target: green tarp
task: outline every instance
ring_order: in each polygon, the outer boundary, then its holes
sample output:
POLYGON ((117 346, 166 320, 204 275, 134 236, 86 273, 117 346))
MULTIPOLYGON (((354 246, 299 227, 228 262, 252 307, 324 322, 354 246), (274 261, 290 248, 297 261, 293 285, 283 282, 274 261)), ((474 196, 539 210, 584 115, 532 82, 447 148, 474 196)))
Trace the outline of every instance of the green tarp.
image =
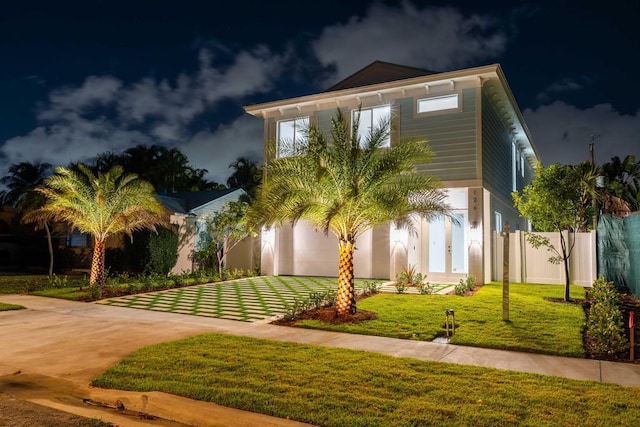
POLYGON ((598 263, 598 274, 615 283, 618 288, 627 288, 640 298, 640 214, 635 214, 623 219, 606 216, 601 217, 598 224, 597 235, 598 263))

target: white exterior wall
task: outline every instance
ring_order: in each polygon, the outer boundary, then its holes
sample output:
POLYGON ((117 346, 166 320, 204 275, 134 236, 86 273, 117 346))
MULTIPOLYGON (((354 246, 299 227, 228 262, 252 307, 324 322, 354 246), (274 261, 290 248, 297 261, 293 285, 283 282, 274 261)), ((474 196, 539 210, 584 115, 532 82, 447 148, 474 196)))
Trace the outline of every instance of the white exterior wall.
MULTIPOLYGON (((325 235, 323 231, 316 231, 312 225, 301 220, 294 226, 287 224, 272 231, 263 231, 261 246, 261 270, 264 275, 300 275, 336 277, 338 273, 339 253, 337 238, 332 234, 325 235)), ((389 258, 388 227, 382 227, 365 233, 357 239, 354 255, 354 273, 357 278, 387 278, 389 274, 389 258)))
POLYGON ((193 272, 193 262, 191 257, 194 250, 195 244, 194 221, 185 215, 171 215, 170 219, 170 223, 178 225, 178 234, 179 238, 178 251, 178 259, 171 271, 172 274, 180 274, 184 272, 193 272))

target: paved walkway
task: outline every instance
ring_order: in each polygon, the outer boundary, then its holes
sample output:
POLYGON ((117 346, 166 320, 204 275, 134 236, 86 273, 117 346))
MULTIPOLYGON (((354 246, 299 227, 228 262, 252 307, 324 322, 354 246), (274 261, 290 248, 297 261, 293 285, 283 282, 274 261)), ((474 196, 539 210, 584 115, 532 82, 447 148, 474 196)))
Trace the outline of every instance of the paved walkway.
MULTIPOLYGON (((116 306, 217 318, 252 322, 271 319, 285 312, 287 306, 294 304, 294 300, 307 298, 311 293, 322 293, 336 288, 336 278, 280 276, 263 276, 259 277, 241 279, 227 282, 207 284, 107 299, 98 303, 116 306)), ((362 282, 357 280, 356 287, 362 282)))
POLYGON ((390 355, 442 362, 481 366, 584 380, 591 380, 640 387, 640 365, 502 351, 442 344, 284 327, 257 322, 240 322, 231 320, 75 302, 23 295, 1 295, 2 302, 24 305, 29 309, 0 313, 0 391, 38 403, 86 416, 98 417, 120 425, 182 425, 177 423, 122 418, 117 412, 90 408, 81 402, 84 397, 105 402, 122 401, 128 409, 150 413, 169 420, 177 420, 186 424, 209 426, 230 425, 240 426, 259 425, 302 425, 295 422, 237 410, 160 393, 138 393, 89 388, 89 382, 110 366, 139 347, 207 332, 212 332, 377 352, 390 355))
MULTIPOLYGON (((213 283, 106 299, 98 302, 100 304, 141 309, 251 322, 261 321, 268 322, 285 313, 287 306, 293 305, 296 299, 303 300, 313 293, 322 293, 335 289, 337 279, 320 277, 274 276, 262 276, 217 283, 213 283)), ((454 285, 433 284, 432 293, 445 294, 454 290, 454 285)), ((381 283, 381 292, 396 293, 397 290, 393 282, 381 283)), ((408 294, 419 294, 418 288, 408 287, 403 291, 408 294)), ((363 280, 356 280, 356 289, 361 289, 363 280)))

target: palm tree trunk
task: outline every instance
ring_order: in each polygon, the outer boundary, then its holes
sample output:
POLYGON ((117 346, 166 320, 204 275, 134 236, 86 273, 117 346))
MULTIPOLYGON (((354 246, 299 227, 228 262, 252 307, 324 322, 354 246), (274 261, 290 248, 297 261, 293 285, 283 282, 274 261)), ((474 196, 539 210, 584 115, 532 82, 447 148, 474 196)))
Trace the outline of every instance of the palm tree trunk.
POLYGON ((45 221, 44 223, 44 227, 46 232, 49 254, 49 266, 48 275, 51 276, 53 275, 54 258, 51 233, 48 225, 45 221))
POLYGON ((92 259, 90 278, 90 286, 98 286, 102 287, 105 283, 105 256, 106 240, 96 238, 94 242, 94 247, 92 259))
POLYGON ((354 287, 354 273, 353 254, 355 242, 340 240, 339 243, 340 261, 339 265, 338 288, 336 302, 337 310, 336 312, 337 316, 345 316, 348 314, 355 314, 357 310, 356 305, 354 287))

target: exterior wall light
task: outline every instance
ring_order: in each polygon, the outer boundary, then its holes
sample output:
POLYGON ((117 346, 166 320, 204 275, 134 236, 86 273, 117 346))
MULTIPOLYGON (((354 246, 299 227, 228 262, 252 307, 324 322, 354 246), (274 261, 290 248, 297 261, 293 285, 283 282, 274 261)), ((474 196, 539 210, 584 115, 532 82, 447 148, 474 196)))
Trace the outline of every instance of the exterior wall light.
POLYGON ((268 245, 272 247, 273 248, 275 244, 275 227, 263 227, 261 233, 261 238, 263 247, 264 246, 268 245))
POLYGON ((482 241, 482 231, 480 227, 479 226, 478 221, 474 221, 471 223, 470 230, 470 243, 473 244, 480 244, 482 241))
POLYGON ((401 245, 405 247, 407 247, 408 243, 408 232, 406 229, 402 228, 398 228, 394 225, 391 230, 391 238, 390 240, 396 245, 401 245))

